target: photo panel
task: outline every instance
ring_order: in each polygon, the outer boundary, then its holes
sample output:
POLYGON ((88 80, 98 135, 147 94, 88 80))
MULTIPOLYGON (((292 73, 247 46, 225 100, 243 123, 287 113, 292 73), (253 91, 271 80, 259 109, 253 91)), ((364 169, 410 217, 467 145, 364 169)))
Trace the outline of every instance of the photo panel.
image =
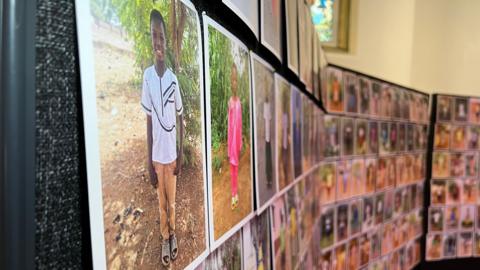
POLYGON ((272 269, 271 262, 271 250, 270 227, 270 212, 267 210, 260 215, 253 219, 243 227, 242 233, 243 239, 243 269, 272 269))
POLYGON ((326 96, 327 94, 326 103, 326 108, 328 112, 333 113, 340 113, 344 111, 344 100, 343 77, 343 72, 339 69, 328 67, 327 70, 327 87, 326 96))
POLYGON ((451 144, 450 148, 453 150, 457 150, 461 151, 466 149, 467 143, 467 126, 463 125, 452 125, 451 136, 451 144))
POLYGON ((289 1, 284 1, 285 5, 286 27, 287 53, 287 64, 289 69, 293 72, 298 75, 299 73, 299 56, 298 49, 299 51, 298 28, 298 16, 299 12, 297 10, 297 1, 293 0, 289 1))
POLYGON ((210 242, 214 249, 227 239, 243 226, 253 215, 253 169, 251 147, 252 143, 251 132, 251 113, 250 102, 251 84, 249 54, 247 47, 233 35, 209 17, 203 15, 205 44, 209 44, 205 48, 207 123, 207 149, 209 165, 209 208, 211 220, 210 225, 210 242))
POLYGON ((348 203, 344 203, 342 204, 338 204, 336 207, 336 238, 335 238, 337 243, 347 239, 349 235, 349 224, 348 220, 349 212, 349 207, 348 203))
POLYGON ((336 224, 335 213, 335 207, 331 206, 325 206, 323 207, 322 208, 322 212, 320 220, 321 235, 320 246, 322 250, 327 248, 332 247, 335 242, 335 228, 336 224))
POLYGON ((468 150, 478 150, 480 147, 480 126, 468 126, 467 131, 467 146, 468 150))
POLYGON ((277 145, 276 149, 277 161, 277 181, 278 189, 281 191, 293 182, 294 178, 293 155, 293 138, 292 125, 291 98, 291 86, 284 78, 277 74, 275 74, 275 108, 276 112, 275 116, 276 122, 276 143, 277 145))
POLYGON ((374 80, 372 80, 371 84, 370 105, 370 114, 373 118, 377 118, 381 116, 382 98, 382 92, 381 88, 382 86, 381 82, 374 80))
POLYGON ((254 128, 255 137, 255 150, 254 154, 255 158, 255 177, 256 191, 257 211, 262 212, 272 199, 278 189, 276 180, 277 174, 275 163, 276 163, 276 141, 275 100, 275 90, 274 71, 271 66, 258 56, 251 52, 252 83, 253 101, 254 105, 253 109, 255 129, 254 128))
POLYGON ((324 163, 319 166, 320 182, 321 192, 320 196, 322 205, 328 204, 335 201, 336 195, 337 168, 337 164, 333 162, 331 163, 324 163))
POLYGON ((363 155, 367 154, 368 150, 368 121, 366 120, 356 119, 355 124, 355 152, 354 150, 355 155, 363 155))
POLYGON ((298 39, 299 71, 299 77, 301 82, 305 84, 306 90, 313 94, 313 72, 312 74, 313 66, 312 68, 313 62, 312 58, 313 54, 313 35, 314 31, 310 11, 310 6, 306 4, 304 0, 297 0, 298 6, 297 8, 298 12, 298 39))
POLYGON ((480 124, 480 99, 478 98, 470 98, 469 101, 469 122, 473 124, 480 124))
POLYGON ((437 120, 440 121, 452 121, 453 119, 452 115, 453 113, 453 101, 452 97, 447 96, 443 96, 439 95, 437 101, 437 120))
POLYGON ((289 239, 288 230, 288 208, 286 203, 285 196, 282 195, 276 199, 272 205, 271 210, 271 225, 272 239, 273 263, 274 269, 291 269, 292 265, 291 258, 291 243, 289 239))
POLYGON ((214 270, 225 269, 240 270, 244 269, 244 255, 242 245, 242 232, 238 231, 216 249, 212 252, 209 255, 196 269, 197 270, 211 269, 214 270))
POLYGON ((178 0, 139 4, 111 2, 102 10, 93 9, 94 1, 77 1, 77 18, 97 18, 93 20, 78 20, 79 57, 81 64, 82 101, 85 120, 86 159, 88 171, 89 200, 92 246, 94 268, 133 268, 146 269, 157 268, 163 263, 180 269, 197 266, 208 254, 207 185, 205 151, 202 44, 199 18, 194 6, 188 1, 178 0), (182 23, 169 16, 173 6, 178 14, 182 13, 182 23), (139 20, 128 12, 132 9, 144 19, 139 20), (170 246, 164 254, 157 253, 163 245, 170 246), (170 26, 181 23, 184 27, 175 30, 170 26), (184 222, 191 225, 195 221, 195 227, 181 226, 184 222), (174 44, 179 44, 179 50, 174 50, 174 44), (138 36, 138 30, 145 34, 138 36), (177 36, 178 31, 185 35, 177 36), (132 254, 145 254, 140 257, 132 254))
POLYGON ((450 146, 451 133, 451 126, 448 124, 441 123, 437 123, 435 126, 434 143, 434 148, 437 149, 443 149, 448 150, 450 146))
POLYGON ((276 56, 278 60, 282 61, 282 33, 281 0, 260 0, 260 10, 261 14, 260 25, 261 29, 260 33, 261 37, 260 39, 262 44, 272 52, 276 56))
POLYGON ((324 117, 324 126, 325 130, 324 135, 324 141, 325 145, 324 152, 324 158, 332 158, 340 156, 341 142, 343 139, 341 136, 341 122, 342 118, 334 116, 326 115, 324 117))
POLYGON ((442 232, 444 228, 444 209, 441 207, 430 207, 429 210, 429 232, 442 232))
POLYGON ((342 156, 350 156, 354 154, 355 144, 354 145, 355 139, 355 122, 353 118, 347 118, 343 117, 341 118, 342 122, 342 156))
POLYGON ((359 103, 358 110, 359 108, 359 113, 366 116, 370 115, 371 97, 371 93, 372 85, 371 80, 365 77, 359 77, 359 103))
POLYGON ((473 238, 473 232, 460 232, 458 235, 458 251, 457 256, 460 257, 471 257, 473 254, 474 239, 473 238))
POLYGON ((302 143, 303 115, 303 110, 302 97, 303 95, 298 88, 291 84, 291 106, 292 124, 293 150, 294 172, 294 177, 297 178, 302 174, 303 170, 303 166, 302 143))
POLYGON ((351 114, 357 114, 359 110, 359 80, 356 74, 348 72, 344 72, 343 74, 343 78, 344 82, 343 82, 345 97, 345 112, 351 114))
POLYGON ((435 178, 446 178, 450 176, 450 153, 446 152, 435 152, 433 153, 432 164, 432 177, 435 178))
POLYGON ((443 234, 427 234, 426 255, 426 260, 428 261, 439 260, 443 258, 442 250, 443 242, 443 234))
POLYGON ((449 233, 444 235, 443 240, 443 247, 442 245, 443 253, 443 258, 446 259, 451 258, 455 258, 457 254, 457 233, 449 233))
POLYGON ((254 0, 222 0, 223 4, 227 6, 230 9, 248 26, 258 40, 259 34, 258 1, 254 0))
POLYGON ((466 98, 456 97, 454 100, 454 120, 458 122, 466 122, 468 119, 468 98, 466 98))

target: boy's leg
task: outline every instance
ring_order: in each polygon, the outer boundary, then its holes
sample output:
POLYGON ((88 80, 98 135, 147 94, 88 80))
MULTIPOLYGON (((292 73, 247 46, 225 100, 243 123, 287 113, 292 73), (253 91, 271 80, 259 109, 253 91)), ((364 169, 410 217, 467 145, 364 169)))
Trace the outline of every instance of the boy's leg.
POLYGON ((177 178, 175 174, 174 176, 174 171, 176 167, 176 161, 174 161, 166 166, 165 175, 165 181, 166 195, 168 206, 167 205, 168 211, 168 220, 169 228, 168 232, 170 236, 175 234, 175 213, 176 191, 176 182, 177 178))
POLYGON ((154 162, 155 172, 156 170, 158 182, 157 187, 157 193, 159 201, 160 221, 160 230, 163 240, 169 240, 169 235, 167 219, 167 196, 165 188, 166 177, 165 176, 165 171, 166 165, 154 162))

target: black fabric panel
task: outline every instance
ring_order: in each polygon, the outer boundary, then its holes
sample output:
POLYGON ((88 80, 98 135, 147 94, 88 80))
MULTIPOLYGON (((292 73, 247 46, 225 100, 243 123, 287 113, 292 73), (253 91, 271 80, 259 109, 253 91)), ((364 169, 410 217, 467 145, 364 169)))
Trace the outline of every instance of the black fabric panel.
POLYGON ((36 228, 35 261, 36 269, 79 269, 91 266, 91 262, 87 259, 90 252, 88 222, 88 211, 85 207, 87 199, 84 159, 83 129, 81 114, 81 97, 76 32, 74 0, 38 0, 37 5, 36 61, 36 175, 35 192, 36 196, 35 213, 36 228))

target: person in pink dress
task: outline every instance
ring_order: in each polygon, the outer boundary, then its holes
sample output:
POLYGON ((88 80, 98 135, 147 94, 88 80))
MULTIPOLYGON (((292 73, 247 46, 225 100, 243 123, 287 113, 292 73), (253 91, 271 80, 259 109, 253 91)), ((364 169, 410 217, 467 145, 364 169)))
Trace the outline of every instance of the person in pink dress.
POLYGON ((235 65, 233 63, 231 73, 231 85, 232 95, 229 100, 228 105, 228 156, 230 164, 231 184, 231 193, 232 197, 231 204, 231 208, 234 209, 238 206, 238 172, 241 148, 242 148, 242 111, 240 98, 237 95, 237 70, 235 65))

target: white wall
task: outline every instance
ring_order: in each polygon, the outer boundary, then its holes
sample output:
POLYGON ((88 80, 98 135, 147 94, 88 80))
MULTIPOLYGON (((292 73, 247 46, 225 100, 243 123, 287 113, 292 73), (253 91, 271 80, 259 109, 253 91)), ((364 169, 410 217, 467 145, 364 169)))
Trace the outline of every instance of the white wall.
POLYGON ((439 93, 449 93, 480 96, 480 19, 479 15, 480 7, 480 1, 472 0, 352 0, 351 23, 352 27, 350 32, 351 50, 347 53, 327 52, 328 62, 363 72, 380 78, 423 91, 439 93))

